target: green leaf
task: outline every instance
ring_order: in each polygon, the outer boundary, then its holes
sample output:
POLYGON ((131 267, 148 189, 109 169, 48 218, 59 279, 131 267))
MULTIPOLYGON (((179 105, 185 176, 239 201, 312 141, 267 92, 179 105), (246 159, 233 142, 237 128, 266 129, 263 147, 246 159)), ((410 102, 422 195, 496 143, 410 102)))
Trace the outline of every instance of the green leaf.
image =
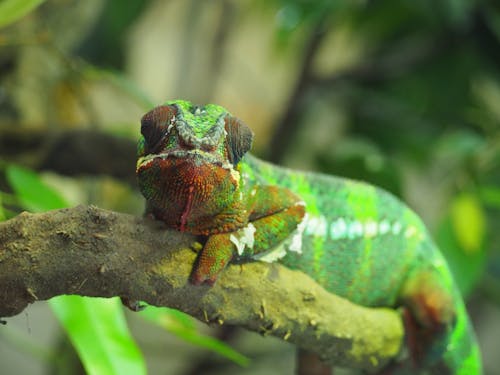
POLYGON ((8 25, 18 20, 38 6, 46 0, 2 0, 0 3, 0 27, 8 25))
POLYGON ((163 327, 166 330, 180 338, 197 346, 205 348, 221 355, 242 366, 247 366, 249 363, 249 359, 222 342, 212 337, 203 335, 198 332, 191 317, 175 309, 161 308, 150 306, 138 313, 148 320, 163 327))
POLYGON ((483 274, 486 263, 485 241, 481 239, 481 247, 472 252, 467 250, 463 246, 463 239, 457 238, 457 232, 452 219, 451 211, 444 219, 439 226, 437 231, 436 240, 441 250, 446 258, 460 290, 463 295, 468 295, 479 281, 483 274))
POLYGON ((117 297, 112 299, 83 297, 72 295, 66 295, 52 298, 49 302, 54 312, 62 323, 84 366, 87 374, 92 375, 110 374, 127 375, 146 374, 146 367, 142 355, 130 334, 124 317, 122 305, 117 297))
POLYGON ((28 169, 14 165, 8 165, 6 169, 6 176, 9 183, 23 208, 32 212, 41 212, 49 210, 63 208, 68 206, 64 199, 55 190, 44 183, 41 179, 38 174, 28 169))
POLYGON ((486 230, 486 218, 479 199, 473 193, 462 193, 456 197, 452 203, 451 210, 451 220, 455 236, 463 249, 468 253, 474 253, 481 250, 486 230))

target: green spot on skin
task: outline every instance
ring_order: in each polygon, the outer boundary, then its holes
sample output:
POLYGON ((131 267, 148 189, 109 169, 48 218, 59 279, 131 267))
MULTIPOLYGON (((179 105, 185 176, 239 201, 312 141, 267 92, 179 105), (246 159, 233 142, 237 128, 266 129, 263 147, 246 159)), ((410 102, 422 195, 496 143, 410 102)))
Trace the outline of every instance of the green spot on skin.
POLYGON ((181 115, 185 122, 189 124, 191 128, 197 137, 204 137, 222 115, 229 114, 225 108, 214 104, 208 104, 204 106, 194 106, 191 102, 182 100, 166 102, 167 105, 177 105, 181 112, 181 115))
POLYGON ((274 173, 273 169, 270 164, 264 164, 262 169, 261 172, 261 177, 270 185, 276 185, 278 181, 277 180, 276 174, 274 173))
POLYGON ((324 278, 328 276, 322 271, 322 263, 324 252, 324 241, 325 241, 324 237, 320 237, 318 236, 314 238, 314 271, 317 276, 318 281, 320 284, 325 282, 324 278))
POLYGON ((142 135, 138 142, 137 147, 137 155, 138 157, 142 157, 144 155, 145 151, 145 140, 143 136, 142 135))
POLYGON ((324 234, 319 236, 318 235, 314 236, 313 243, 314 250, 313 255, 313 268, 319 283, 325 282, 324 278, 329 276, 322 271, 324 258, 325 244, 328 234, 328 223, 325 217, 321 215, 316 197, 318 196, 310 193, 312 188, 309 182, 304 175, 294 175, 291 179, 291 183, 295 188, 295 192, 306 200, 307 211, 310 218, 318 220, 318 224, 322 220, 321 224, 324 225, 324 234))
MULTIPOLYGON (((353 193, 349 195, 348 202, 355 214, 356 218, 360 224, 369 220, 378 220, 378 209, 377 211, 378 196, 375 188, 364 189, 362 196, 355 193, 361 190, 354 187, 345 186, 348 189, 352 189, 353 193)), ((358 277, 355 278, 348 291, 348 295, 359 293, 360 290, 364 290, 369 294, 369 289, 365 287, 366 281, 370 279, 373 258, 371 254, 372 252, 372 238, 363 238, 364 248, 359 258, 360 268, 358 272, 358 277)), ((358 183, 352 182, 350 183, 354 185, 358 183)))

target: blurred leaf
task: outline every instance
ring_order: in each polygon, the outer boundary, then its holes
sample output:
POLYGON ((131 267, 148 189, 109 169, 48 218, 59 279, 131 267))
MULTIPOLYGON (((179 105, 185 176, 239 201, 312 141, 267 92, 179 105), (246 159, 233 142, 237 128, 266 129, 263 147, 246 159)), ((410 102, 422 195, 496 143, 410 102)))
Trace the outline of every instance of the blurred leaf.
POLYGON ((126 93, 145 109, 149 109, 155 106, 155 104, 135 83, 119 72, 115 72, 89 65, 84 68, 84 73, 87 79, 92 80, 101 80, 106 81, 126 93))
POLYGON ((459 130, 446 134, 440 138, 436 145, 436 152, 443 156, 455 159, 462 160, 473 155, 483 148, 486 144, 485 139, 473 132, 464 130, 459 130))
POLYGON ((308 1, 306 0, 275 0, 274 2, 266 1, 261 1, 262 4, 272 8, 275 13, 276 36, 279 47, 286 47, 287 43, 292 36, 300 30, 305 32, 307 28, 323 25, 328 18, 334 15, 340 18, 347 13, 353 8, 357 8, 359 4, 352 4, 352 2, 348 2, 325 0, 308 1))
POLYGON ((18 20, 45 1, 46 0, 2 0, 0 3, 0 27, 6 26, 18 20))
POLYGON ((498 8, 498 4, 496 7, 494 2, 491 2, 491 4, 485 4, 485 10, 483 13, 487 22, 488 26, 489 26, 496 37, 496 38, 500 38, 500 8, 498 8))
MULTIPOLYGON (((456 24, 461 25, 465 24, 472 12, 476 1, 464 0, 447 0, 443 2, 444 8, 443 14, 448 16, 447 17, 451 22, 456 24)), ((436 5, 432 0, 431 5, 436 5)))
POLYGON ((130 334, 124 316, 122 306, 118 298, 109 299, 101 298, 90 298, 73 295, 66 295, 52 298, 49 302, 53 310, 63 325, 81 359, 87 373, 91 375, 111 374, 126 375, 146 374, 146 367, 142 355, 130 334))
POLYGON ((85 39, 79 50, 80 56, 86 61, 90 61, 94 64, 99 66, 114 67, 112 68, 123 70, 127 64, 127 59, 124 51, 127 47, 127 39, 123 36, 128 34, 129 30, 134 27, 136 20, 140 19, 144 10, 149 8, 151 0, 127 0, 126 4, 121 0, 107 0, 102 2, 102 9, 99 16, 99 20, 90 33, 85 39))
POLYGON ((461 247, 468 254, 474 253, 481 251, 486 229, 486 223, 485 214, 482 208, 479 200, 474 194, 468 193, 462 193, 453 200, 451 208, 451 219, 454 232, 457 239, 461 247))
POLYGON ((334 148, 322 153, 318 153, 316 160, 318 165, 324 172, 349 178, 366 181, 388 190, 397 195, 401 195, 401 185, 399 172, 392 158, 387 157, 378 146, 378 145, 365 138, 351 136, 341 142, 334 148))
POLYGON ((486 262, 486 258, 484 250, 471 254, 466 253, 460 246, 454 234, 450 218, 448 216, 441 224, 437 233, 436 239, 440 248, 447 260, 461 293, 466 296, 470 293, 482 276, 486 262))
POLYGON ((474 77, 471 83, 471 90, 474 95, 476 100, 481 104, 481 109, 484 111, 490 112, 494 118, 499 119, 500 117, 500 109, 498 106, 500 99, 500 83, 496 80, 494 76, 490 76, 485 74, 483 74, 478 77, 474 77))
POLYGON ((67 207, 68 205, 62 197, 53 189, 45 184, 41 179, 38 174, 26 168, 14 165, 8 165, 6 169, 6 176, 9 183, 23 208, 29 211, 36 212, 40 212, 67 207))
POLYGON ((288 33, 297 28, 299 24, 303 21, 304 16, 301 9, 295 4, 286 4, 277 12, 276 16, 276 20, 277 26, 280 31, 284 33, 288 33))
POLYGON ((484 203, 486 205, 497 208, 500 208, 500 188, 495 186, 484 186, 480 188, 480 195, 481 199, 484 203))
POLYGON ((2 197, 0 193, 0 221, 2 221, 6 219, 6 217, 4 211, 2 201, 2 197))
POLYGON ((161 308, 149 306, 139 314, 146 319, 159 325, 169 332, 186 341, 200 347, 208 349, 221 355, 242 366, 248 366, 249 359, 222 342, 212 337, 203 335, 198 332, 193 322, 193 318, 175 309, 161 308))

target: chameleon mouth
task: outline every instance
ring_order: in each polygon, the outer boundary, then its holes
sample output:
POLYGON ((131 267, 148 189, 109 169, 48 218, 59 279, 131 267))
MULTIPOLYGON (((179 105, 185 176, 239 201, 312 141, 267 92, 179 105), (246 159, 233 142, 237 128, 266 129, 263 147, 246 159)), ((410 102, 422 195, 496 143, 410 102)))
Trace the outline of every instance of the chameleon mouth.
POLYGON ((210 164, 215 165, 224 169, 233 170, 233 165, 226 160, 223 160, 215 155, 198 149, 189 150, 177 149, 179 150, 174 150, 164 153, 154 154, 150 154, 139 158, 137 162, 137 170, 147 167, 159 159, 165 161, 169 159, 191 160, 196 163, 205 164, 210 164))

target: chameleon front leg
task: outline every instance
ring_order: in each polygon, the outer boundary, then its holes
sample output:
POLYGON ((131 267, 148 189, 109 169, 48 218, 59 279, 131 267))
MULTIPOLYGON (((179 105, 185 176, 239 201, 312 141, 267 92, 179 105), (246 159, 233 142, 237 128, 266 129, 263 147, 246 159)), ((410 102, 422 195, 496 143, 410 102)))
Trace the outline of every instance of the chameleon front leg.
POLYGON ((242 259, 249 258, 272 248, 286 239, 291 235, 303 218, 305 213, 304 203, 295 195, 287 189, 274 186, 257 186, 249 192, 248 205, 249 209, 248 224, 237 231, 210 235, 199 256, 191 275, 191 282, 196 285, 205 284, 213 285, 221 272, 231 260, 237 256, 242 259))

